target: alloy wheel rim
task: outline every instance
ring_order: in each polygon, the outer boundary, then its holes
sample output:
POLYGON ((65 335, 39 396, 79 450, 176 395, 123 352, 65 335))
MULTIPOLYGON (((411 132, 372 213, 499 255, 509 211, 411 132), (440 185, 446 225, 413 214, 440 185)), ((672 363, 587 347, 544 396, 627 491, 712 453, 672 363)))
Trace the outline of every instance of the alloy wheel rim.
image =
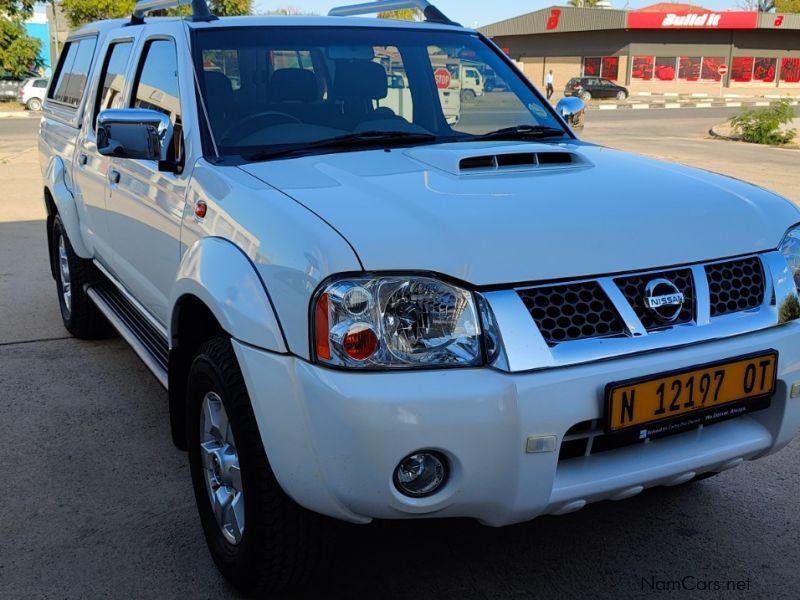
POLYGON ((238 453, 229 420, 220 396, 214 392, 209 392, 204 397, 201 408, 200 429, 200 453, 205 484, 214 517, 226 541, 234 545, 240 544, 244 530, 244 499, 238 453))
POLYGON ((59 236, 59 244, 58 248, 59 256, 59 269, 63 302, 66 309, 67 313, 71 313, 71 282, 68 258, 64 236, 63 234, 59 236))

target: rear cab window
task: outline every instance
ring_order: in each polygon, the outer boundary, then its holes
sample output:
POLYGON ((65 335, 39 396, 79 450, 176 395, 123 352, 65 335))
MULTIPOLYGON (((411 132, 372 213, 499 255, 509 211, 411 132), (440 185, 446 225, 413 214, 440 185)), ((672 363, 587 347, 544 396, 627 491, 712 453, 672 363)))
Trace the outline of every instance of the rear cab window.
POLYGON ((71 108, 78 108, 85 92, 89 73, 92 63, 97 40, 96 36, 91 36, 68 41, 65 45, 59 60, 54 77, 54 82, 48 94, 48 99, 71 108))

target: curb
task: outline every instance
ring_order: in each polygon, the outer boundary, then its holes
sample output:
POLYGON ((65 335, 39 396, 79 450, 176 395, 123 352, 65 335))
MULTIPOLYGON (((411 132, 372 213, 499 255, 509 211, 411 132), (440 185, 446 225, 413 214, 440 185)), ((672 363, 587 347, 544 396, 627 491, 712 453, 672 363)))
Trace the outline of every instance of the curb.
POLYGON ((709 135, 714 138, 723 140, 728 141, 740 141, 740 138, 722 134, 716 131, 716 127, 720 125, 716 125, 711 127, 708 131, 709 135))
MULTIPOLYGON (((622 104, 589 103, 586 107, 587 110, 626 110, 667 109, 694 108, 730 108, 753 107, 765 107, 778 102, 779 98, 772 100, 734 101, 717 100, 697 101, 673 101, 669 102, 662 100, 656 100, 648 103, 635 101, 622 104)), ((795 106, 800 105, 800 100, 794 99, 790 101, 790 105, 795 106)), ((697 100, 703 100, 702 96, 697 100)))

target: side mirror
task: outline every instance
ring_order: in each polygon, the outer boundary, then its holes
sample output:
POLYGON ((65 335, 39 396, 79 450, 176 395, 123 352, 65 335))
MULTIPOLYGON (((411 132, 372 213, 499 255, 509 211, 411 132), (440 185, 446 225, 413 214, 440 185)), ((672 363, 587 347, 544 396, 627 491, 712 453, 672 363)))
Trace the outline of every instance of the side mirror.
POLYGON ((583 127, 584 121, 585 103, 580 98, 567 96, 558 101, 555 108, 556 112, 572 127, 583 127))
POLYGON ((126 109, 109 109, 101 111, 97 118, 97 149, 100 154, 122 158, 152 160, 163 162, 168 161, 168 151, 173 135, 173 125, 166 114, 151 109, 128 108, 126 109))

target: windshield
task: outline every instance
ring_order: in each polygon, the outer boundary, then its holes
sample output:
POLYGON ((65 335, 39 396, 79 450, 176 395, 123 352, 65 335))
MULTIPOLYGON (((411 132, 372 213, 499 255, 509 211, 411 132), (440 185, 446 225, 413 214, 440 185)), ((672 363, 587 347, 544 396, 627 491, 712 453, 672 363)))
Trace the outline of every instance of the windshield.
POLYGON ((215 142, 221 155, 262 156, 272 150, 285 150, 313 143, 313 150, 335 151, 334 146, 349 138, 376 140, 386 131, 393 144, 428 143, 469 140, 494 132, 524 127, 529 134, 536 128, 541 137, 563 136, 563 128, 544 103, 495 52, 474 34, 422 29, 287 26, 275 27, 207 29, 197 31, 194 44, 198 77, 215 142))

